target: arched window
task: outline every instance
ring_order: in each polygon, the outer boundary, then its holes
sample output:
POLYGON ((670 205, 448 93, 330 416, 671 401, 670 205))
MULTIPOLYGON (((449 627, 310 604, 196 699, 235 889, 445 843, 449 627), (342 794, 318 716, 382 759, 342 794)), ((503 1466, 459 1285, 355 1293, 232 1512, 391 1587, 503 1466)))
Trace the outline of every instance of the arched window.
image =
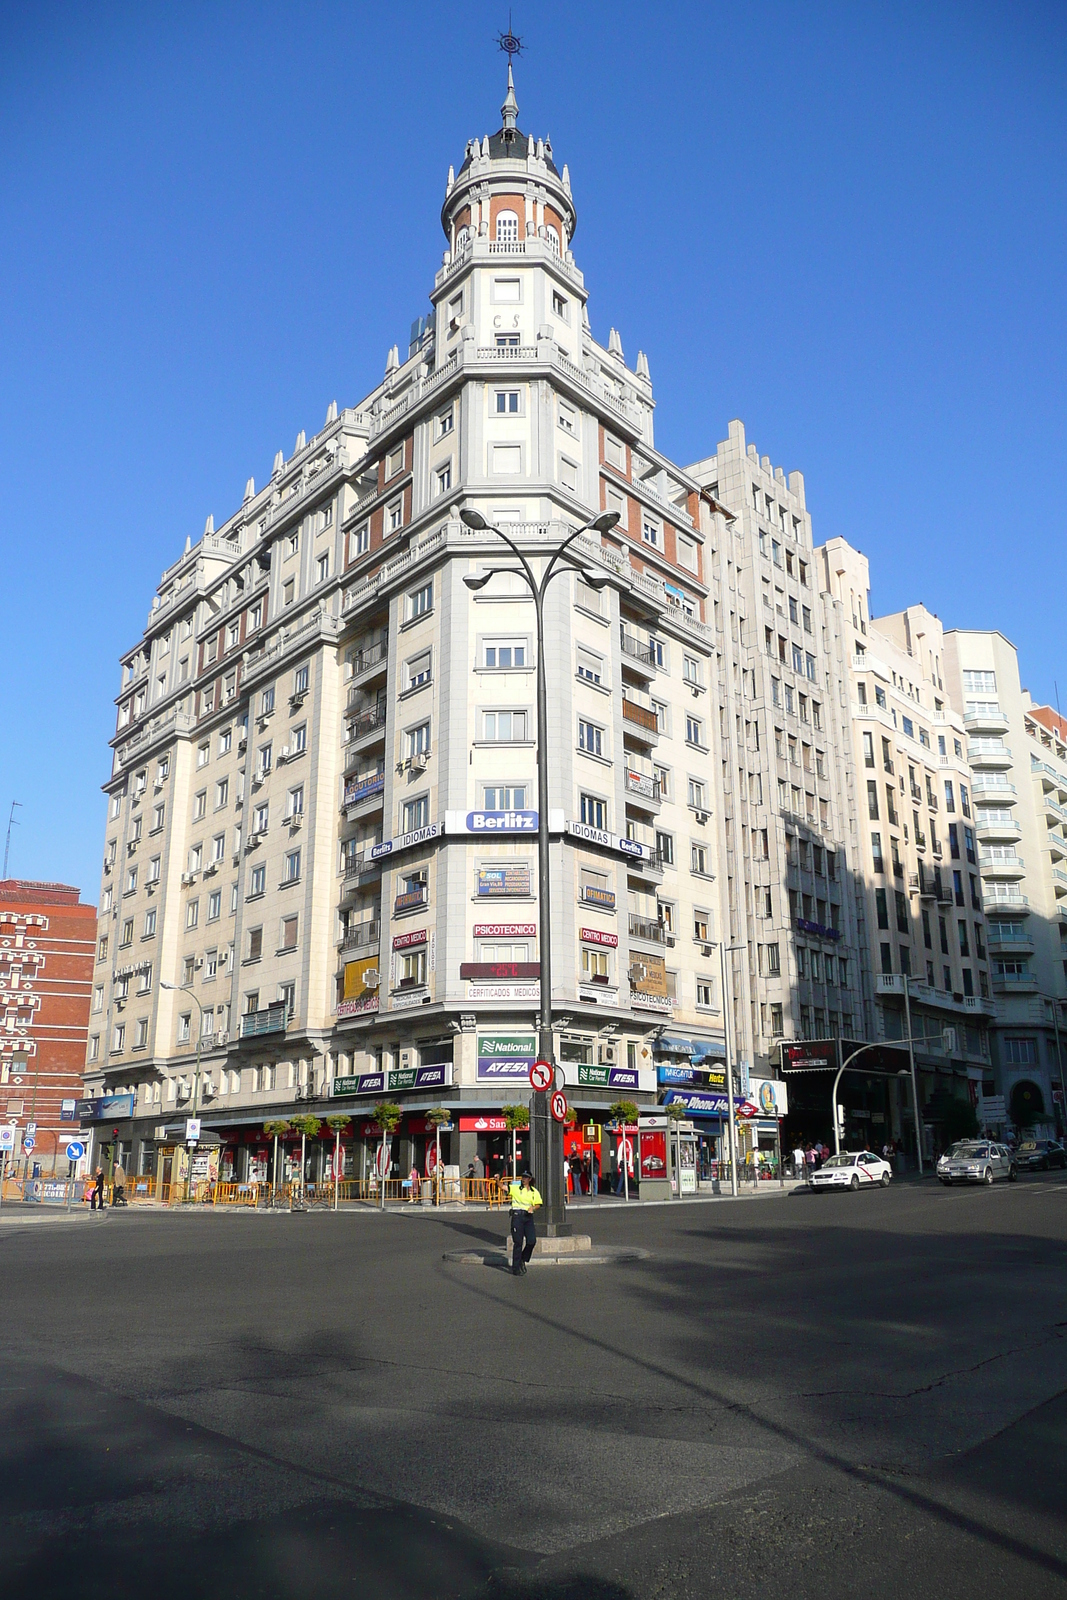
POLYGON ((519 234, 519 220, 517 214, 511 211, 503 211, 497 214, 496 225, 496 242, 501 243, 517 242, 519 234))
POLYGON ((558 256, 560 252, 560 234, 554 225, 548 225, 546 228, 546 238, 549 246, 558 256))
POLYGON ((458 230, 456 237, 456 243, 455 247, 458 252, 465 248, 470 239, 470 228, 465 225, 458 230))

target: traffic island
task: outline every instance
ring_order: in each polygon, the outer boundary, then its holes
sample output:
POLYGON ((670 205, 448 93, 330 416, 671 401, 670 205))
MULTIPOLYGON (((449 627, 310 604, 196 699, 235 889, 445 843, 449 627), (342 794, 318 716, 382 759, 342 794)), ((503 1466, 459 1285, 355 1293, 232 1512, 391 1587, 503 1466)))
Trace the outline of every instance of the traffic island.
MULTIPOLYGON (((593 1246, 590 1236, 582 1234, 551 1238, 539 1238, 529 1266, 535 1268, 561 1266, 580 1266, 612 1264, 648 1258, 650 1251, 630 1246, 593 1246)), ((442 1259, 453 1264, 490 1266, 500 1270, 510 1270, 510 1242, 492 1247, 445 1252, 442 1259)))

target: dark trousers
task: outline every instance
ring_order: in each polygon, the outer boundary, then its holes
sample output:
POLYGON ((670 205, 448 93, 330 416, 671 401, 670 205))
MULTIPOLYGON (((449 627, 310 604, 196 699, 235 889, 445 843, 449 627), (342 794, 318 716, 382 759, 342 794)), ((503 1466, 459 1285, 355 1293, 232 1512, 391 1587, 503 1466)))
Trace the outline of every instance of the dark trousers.
POLYGON ((510 1224, 513 1248, 512 1271, 516 1271, 530 1260, 536 1244, 536 1229, 532 1214, 520 1211, 512 1211, 510 1224))

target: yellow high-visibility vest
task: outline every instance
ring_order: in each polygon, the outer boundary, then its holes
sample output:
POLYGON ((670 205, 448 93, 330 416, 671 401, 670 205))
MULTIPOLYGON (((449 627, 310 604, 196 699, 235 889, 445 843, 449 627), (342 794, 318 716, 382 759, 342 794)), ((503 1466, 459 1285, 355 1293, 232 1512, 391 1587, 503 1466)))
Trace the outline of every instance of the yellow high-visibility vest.
POLYGON ((531 1212, 543 1203, 542 1198, 534 1185, 527 1189, 518 1179, 510 1184, 510 1204, 512 1208, 531 1212))

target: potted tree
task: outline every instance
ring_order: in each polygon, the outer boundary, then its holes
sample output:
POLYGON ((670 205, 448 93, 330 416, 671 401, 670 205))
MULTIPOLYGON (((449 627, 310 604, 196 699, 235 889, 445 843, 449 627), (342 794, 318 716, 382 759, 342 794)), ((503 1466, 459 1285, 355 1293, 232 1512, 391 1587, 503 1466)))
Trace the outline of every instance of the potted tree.
POLYGON ((687 1108, 676 1102, 672 1102, 666 1106, 666 1113, 675 1133, 675 1142, 674 1157, 676 1197, 680 1200, 682 1196, 681 1181, 681 1145, 680 1134, 678 1124, 687 1117, 687 1108))
POLYGON ((384 1207, 387 1174, 386 1157, 387 1140, 397 1128, 402 1118, 402 1108, 395 1103, 387 1101, 377 1103, 372 1114, 372 1120, 380 1127, 382 1138, 378 1161, 380 1184, 380 1204, 384 1207))
POLYGON ((637 1123, 638 1117, 638 1107, 634 1102, 627 1100, 619 1100, 609 1107, 610 1126, 617 1130, 619 1138, 617 1158, 621 1165, 623 1175, 624 1195, 628 1201, 629 1195, 629 1162, 627 1158, 627 1148, 628 1142, 626 1128, 637 1123))
POLYGON ((432 1194, 435 1205, 441 1203, 441 1161, 440 1134, 442 1127, 448 1126, 451 1121, 451 1113, 447 1108, 434 1107, 427 1112, 426 1119, 434 1129, 435 1139, 435 1162, 432 1179, 432 1194))
POLYGON ((338 1209, 339 1188, 341 1179, 340 1134, 348 1125, 350 1120, 347 1116, 335 1115, 326 1117, 326 1124, 334 1134, 333 1179, 333 1198, 334 1210, 338 1209))
POLYGON ((301 1153, 299 1203, 300 1209, 305 1209, 306 1139, 317 1137, 322 1127, 320 1119, 312 1114, 306 1113, 295 1116, 291 1119, 291 1126, 301 1134, 301 1153))
POLYGON ((289 1131, 291 1125, 288 1120, 280 1119, 264 1122, 264 1132, 269 1137, 273 1137, 273 1148, 272 1181, 270 1186, 271 1204, 274 1205, 278 1183, 278 1144, 279 1138, 289 1131))
POLYGON ((530 1124, 529 1106, 522 1104, 506 1104, 501 1109, 501 1114, 511 1134, 512 1158, 512 1180, 517 1179, 517 1131, 528 1129, 530 1124))

